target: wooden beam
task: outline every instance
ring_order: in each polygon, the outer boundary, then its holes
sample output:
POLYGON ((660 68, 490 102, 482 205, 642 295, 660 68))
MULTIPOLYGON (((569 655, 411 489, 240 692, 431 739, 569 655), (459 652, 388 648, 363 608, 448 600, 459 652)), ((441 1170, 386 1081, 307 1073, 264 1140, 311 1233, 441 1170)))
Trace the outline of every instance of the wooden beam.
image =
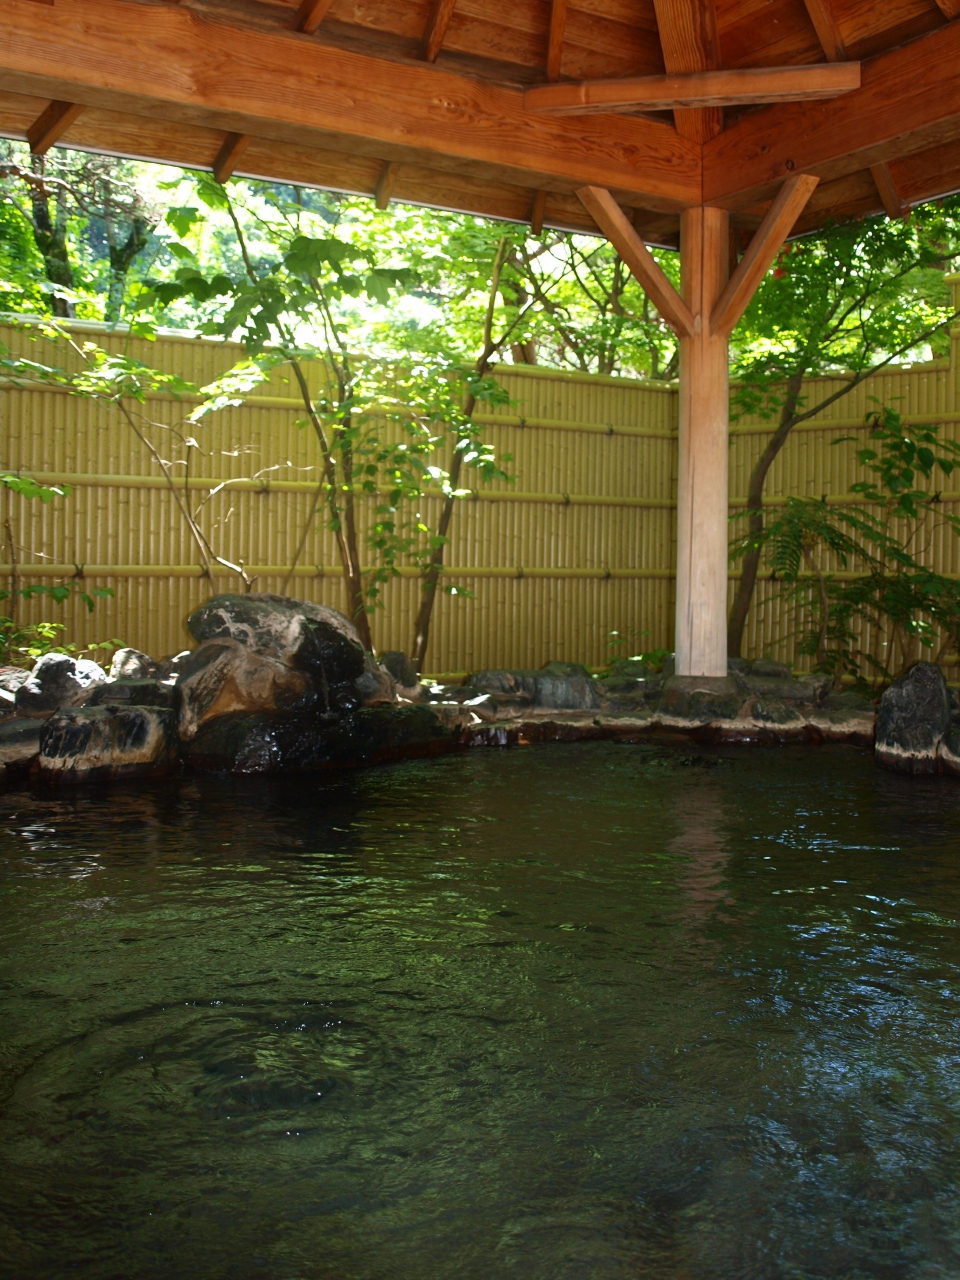
POLYGON ((804 0, 808 15, 813 25, 827 61, 832 62, 843 62, 847 60, 847 52, 829 0, 804 0))
POLYGON ((238 133, 228 133, 218 152, 213 164, 213 173, 217 182, 223 184, 232 176, 240 159, 252 140, 249 135, 238 133))
POLYGON ((430 62, 435 61, 440 51, 457 0, 432 0, 431 10, 422 40, 420 57, 424 60, 430 62))
MULTIPOLYGON (((654 0, 654 5, 665 69, 669 75, 710 71, 719 68, 719 48, 714 0, 654 0)), ((702 144, 720 133, 723 127, 722 109, 715 107, 689 109, 680 107, 674 111, 675 126, 679 134, 698 144, 702 144)))
POLYGON ((323 21, 332 3, 332 0, 302 0, 296 13, 293 25, 293 30, 306 34, 311 34, 315 32, 323 21))
POLYGON ((560 71, 567 14, 567 0, 551 0, 551 8, 548 37, 548 45, 546 63, 546 79, 551 82, 558 80, 560 71))
POLYGON ((960 17, 960 0, 936 0, 937 5, 945 17, 949 20, 953 20, 960 17))
POLYGON ((546 192, 539 190, 534 195, 532 203, 530 219, 531 229, 533 235, 538 237, 542 234, 545 210, 546 192))
POLYGON ((381 166, 374 193, 376 207, 382 210, 388 208, 399 171, 399 165, 395 162, 387 161, 381 166))
POLYGON ((577 190, 577 195, 600 229, 614 247, 647 294, 665 321, 681 336, 692 336, 695 327, 694 316, 690 308, 663 272, 623 211, 608 190, 592 186, 586 186, 577 190))
POLYGON ((83 105, 71 102, 54 100, 46 108, 28 128, 26 132, 32 155, 44 156, 57 142, 78 117, 84 109, 83 105))
POLYGON ((637 117, 563 121, 524 112, 522 91, 417 62, 392 61, 320 44, 292 33, 249 29, 177 6, 144 6, 124 0, 70 0, 51 23, 46 7, 27 0, 0 0, 0 79, 6 91, 80 103, 107 110, 259 137, 305 148, 318 147, 413 165, 470 169, 477 178, 570 192, 589 181, 612 188, 653 209, 670 212, 700 198, 700 150, 677 136, 671 126, 637 117))
POLYGON ((729 337, 794 225, 799 215, 818 183, 818 179, 810 175, 796 175, 786 181, 752 240, 711 314, 710 329, 713 334, 729 337))
POLYGON ((904 211, 902 199, 888 164, 881 162, 870 166, 870 172, 873 178, 888 218, 895 219, 902 217, 904 211))
POLYGON ((960 138, 960 23, 953 23, 861 63, 861 87, 838 100, 824 103, 777 104, 742 117, 704 147, 703 200, 730 208, 746 207, 763 197, 790 172, 813 170, 824 180, 842 177, 880 161, 887 161, 960 138))
POLYGON ((819 64, 801 67, 757 68, 608 80, 583 81, 532 87, 524 91, 524 106, 532 112, 556 116, 580 115, 609 112, 804 101, 832 98, 860 87, 860 64, 854 61, 840 64, 819 64))

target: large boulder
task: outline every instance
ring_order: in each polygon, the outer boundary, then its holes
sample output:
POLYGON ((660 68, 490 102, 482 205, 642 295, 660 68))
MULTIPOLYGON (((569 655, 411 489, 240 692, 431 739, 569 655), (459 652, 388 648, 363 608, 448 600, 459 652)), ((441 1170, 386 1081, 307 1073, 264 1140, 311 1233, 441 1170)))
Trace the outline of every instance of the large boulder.
POLYGON ((941 744, 951 725, 951 704, 946 682, 940 668, 933 664, 920 662, 885 691, 880 701, 876 724, 875 753, 877 762, 887 768, 910 774, 924 774, 938 772, 940 768, 939 756, 941 744))
POLYGON ((97 686, 107 682, 107 673, 93 660, 75 659, 65 654, 51 653, 43 656, 36 663, 28 679, 16 691, 16 710, 19 715, 36 716, 47 716, 63 707, 80 705, 86 701, 97 686))
POLYGON ((163 771, 176 760, 178 744, 175 713, 161 708, 108 706, 64 708, 43 725, 40 736, 39 768, 42 779, 54 782, 79 782, 163 771))
POLYGON ((737 677, 702 677, 670 675, 664 682, 660 708, 660 713, 675 720, 688 721, 695 724, 704 724, 719 720, 728 720, 737 718, 743 699, 737 677))
POLYGON ((150 656, 130 647, 124 647, 119 649, 114 653, 109 673, 112 680, 129 679, 134 680, 158 677, 159 665, 150 656))
POLYGON ((289 713, 312 709, 318 703, 319 695, 309 674, 286 664, 278 658, 258 652, 235 640, 228 638, 203 642, 181 666, 175 687, 180 736, 185 740, 192 739, 205 721, 228 715, 261 713, 289 713))
POLYGON ((10 666, 0 666, 0 716, 7 714, 12 714, 15 710, 17 690, 29 679, 30 674, 26 669, 10 666))
POLYGON ((190 616, 186 625, 197 642, 228 639, 240 644, 259 654, 311 674, 325 710, 348 711, 356 707, 358 700, 354 683, 364 670, 364 651, 355 627, 344 615, 331 608, 275 595, 251 593, 246 595, 221 595, 213 597, 190 616))
POLYGON ((154 706, 169 709, 175 708, 175 689, 169 682, 158 679, 121 679, 109 682, 94 689, 86 705, 91 706, 111 704, 122 705, 154 706))
POLYGON ((182 747, 184 762, 195 769, 240 773, 310 772, 434 754, 449 750, 455 745, 453 733, 434 710, 422 704, 398 707, 365 707, 346 717, 310 714, 280 716, 263 714, 223 716, 203 723, 195 737, 182 747))

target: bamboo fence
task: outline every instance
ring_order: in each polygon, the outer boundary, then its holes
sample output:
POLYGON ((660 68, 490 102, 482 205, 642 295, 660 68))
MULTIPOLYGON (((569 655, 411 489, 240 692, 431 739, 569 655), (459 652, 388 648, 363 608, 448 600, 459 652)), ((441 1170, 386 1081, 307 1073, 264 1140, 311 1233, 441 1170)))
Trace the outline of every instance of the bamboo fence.
MULTIPOLYGON (((438 596, 427 668, 444 674, 500 666, 538 666, 554 658, 599 665, 618 653, 671 646, 674 598, 677 386, 505 365, 496 371, 511 403, 481 418, 499 454, 510 453, 512 481, 481 486, 456 506, 444 581, 470 589, 475 598, 438 596)), ((42 598, 18 603, 21 620, 62 620, 76 644, 115 638, 161 657, 189 644, 184 619, 214 591, 244 590, 238 575, 219 569, 209 581, 159 468, 114 408, 39 385, 18 388, 7 384, 0 389, 0 466, 74 488, 70 497, 43 504, 5 493, 0 574, 6 582, 15 570, 21 582, 69 582, 114 590, 89 613, 77 598, 59 607, 42 598)), ((192 428, 184 423, 192 404, 166 396, 151 397, 146 412, 163 427, 154 434, 194 505, 203 501, 201 522, 223 559, 243 564, 257 591, 280 591, 319 483, 314 435, 297 425, 301 410, 290 386, 277 373, 263 393, 192 428)), ((939 422, 952 438, 960 425, 960 330, 953 336, 952 359, 878 374, 793 433, 766 483, 769 503, 797 493, 841 500, 857 477, 851 447, 832 448, 832 440, 861 430, 872 398, 897 407, 909 420, 939 422)), ((150 342, 78 322, 77 335, 204 386, 229 368, 243 353, 236 344, 170 334, 150 342)), ((793 659, 796 623, 769 577, 760 581, 747 629, 746 652, 793 659)), ((294 576, 292 595, 342 608, 345 604, 332 535, 317 520, 294 576)), ((410 648, 421 586, 412 568, 386 586, 372 625, 377 649, 410 648)), ((731 510, 742 506, 750 469, 773 425, 745 417, 731 431, 731 510)), ((36 331, 0 324, 0 343, 29 358, 63 364, 64 356, 36 331)), ((940 529, 926 552, 937 570, 960 575, 960 538, 940 529)), ((840 383, 818 378, 803 389, 812 406, 840 383)), ((437 515, 439 498, 428 495, 421 507, 428 524, 437 515)), ((942 495, 952 510, 960 510, 959 492, 942 495)))

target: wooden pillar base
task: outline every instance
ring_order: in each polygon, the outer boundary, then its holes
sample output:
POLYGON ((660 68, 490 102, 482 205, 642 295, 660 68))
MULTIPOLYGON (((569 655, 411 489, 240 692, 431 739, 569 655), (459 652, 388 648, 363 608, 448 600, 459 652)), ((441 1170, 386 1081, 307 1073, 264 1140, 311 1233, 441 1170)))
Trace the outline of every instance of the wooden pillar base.
POLYGON ((694 333, 680 338, 677 578, 675 657, 678 676, 727 676, 728 480, 729 388, 727 335, 711 333, 710 316, 726 285, 729 265, 728 216, 724 210, 694 206, 681 214, 681 268, 683 297, 694 316, 694 333))

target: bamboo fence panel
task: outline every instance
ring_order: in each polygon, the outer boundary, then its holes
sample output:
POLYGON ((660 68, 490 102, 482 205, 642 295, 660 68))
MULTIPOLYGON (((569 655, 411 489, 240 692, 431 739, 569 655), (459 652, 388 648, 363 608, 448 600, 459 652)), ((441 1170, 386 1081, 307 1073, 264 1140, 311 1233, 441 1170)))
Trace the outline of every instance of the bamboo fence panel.
MULTIPOLYGON (((503 365, 497 372, 511 402, 482 416, 497 452, 512 454, 512 483, 492 483, 457 505, 445 579, 473 591, 475 599, 438 597, 427 667, 437 673, 498 666, 537 666, 554 658, 601 664, 616 652, 671 646, 674 592, 677 398, 675 386, 503 365), (609 646, 612 631, 623 637, 625 649, 609 646)), ((114 409, 51 389, 5 387, 0 394, 0 466, 75 485, 72 496, 43 505, 6 493, 2 520, 9 519, 24 582, 77 580, 116 592, 89 614, 77 599, 59 608, 41 599, 19 603, 21 619, 62 619, 74 643, 116 638, 161 657, 189 644, 184 618, 214 590, 243 590, 237 575, 218 570, 213 585, 201 575, 198 555, 156 464, 114 409)), ((192 503, 203 501, 203 526, 225 559, 242 562, 260 591, 279 591, 313 501, 319 466, 312 432, 300 428, 294 392, 278 372, 252 401, 186 428, 190 403, 155 397, 146 406, 178 475, 188 475, 192 503), (209 498, 211 482, 232 484, 209 498)), ((875 398, 918 420, 939 420, 952 439, 960 432, 960 330, 950 360, 878 374, 793 433, 768 477, 765 500, 774 503, 790 494, 841 498, 858 477, 852 448, 831 442, 859 431, 875 398)), ((242 354, 237 344, 169 335, 150 342, 79 323, 77 334, 203 386, 228 369, 242 354)), ((760 581, 747 627, 745 652, 792 660, 798 623, 768 575, 760 581)), ((298 598, 344 607, 333 536, 315 524, 290 589, 298 598)), ((372 625, 378 649, 410 648, 420 586, 412 574, 388 583, 372 625)), ((741 509, 750 469, 773 424, 744 416, 731 432, 731 510, 741 509)), ((64 357, 32 330, 0 324, 0 341, 16 352, 62 365, 64 357)), ((941 529, 931 533, 925 554, 939 571, 960 574, 960 538, 941 529)), ((803 392, 812 407, 842 383, 835 378, 811 380, 803 392)), ((431 496, 421 506, 428 523, 437 515, 439 498, 431 496)), ((9 580, 11 554, 4 543, 0 575, 9 580)), ((960 495, 948 497, 950 510, 960 510, 960 495)))

